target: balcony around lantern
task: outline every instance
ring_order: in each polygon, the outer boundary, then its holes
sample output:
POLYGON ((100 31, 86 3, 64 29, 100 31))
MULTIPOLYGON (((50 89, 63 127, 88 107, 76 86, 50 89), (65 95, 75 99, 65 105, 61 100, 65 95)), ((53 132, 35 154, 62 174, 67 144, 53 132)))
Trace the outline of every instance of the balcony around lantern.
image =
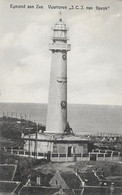
POLYGON ((58 37, 59 36, 55 37, 51 37, 51 39, 54 41, 65 41, 69 40, 69 37, 60 37, 62 36, 58 37))
POLYGON ((70 51, 71 49, 71 45, 69 44, 63 44, 51 43, 53 44, 49 44, 49 50, 61 50, 70 51))

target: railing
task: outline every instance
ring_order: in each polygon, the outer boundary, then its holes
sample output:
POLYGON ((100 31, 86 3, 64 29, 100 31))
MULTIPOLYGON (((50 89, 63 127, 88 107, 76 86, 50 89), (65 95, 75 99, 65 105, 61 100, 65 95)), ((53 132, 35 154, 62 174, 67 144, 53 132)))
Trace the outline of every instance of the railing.
POLYGON ((13 147, 9 148, 4 147, 4 148, 1 149, 1 151, 7 153, 15 155, 26 156, 28 156, 40 158, 40 157, 43 158, 47 158, 47 154, 45 153, 37 152, 33 152, 29 151, 31 152, 22 149, 20 148, 11 148, 13 147))

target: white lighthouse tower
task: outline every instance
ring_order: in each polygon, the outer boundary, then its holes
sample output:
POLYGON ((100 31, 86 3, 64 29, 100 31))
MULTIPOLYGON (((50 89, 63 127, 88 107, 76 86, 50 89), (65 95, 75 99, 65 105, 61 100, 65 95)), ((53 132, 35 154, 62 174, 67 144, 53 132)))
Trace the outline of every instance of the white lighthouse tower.
POLYGON ((71 45, 66 43, 68 39, 67 37, 67 33, 68 29, 65 24, 62 20, 62 18, 61 17, 57 23, 56 23, 52 29, 53 31, 52 43, 50 45, 49 43, 49 48, 52 52, 52 61, 51 65, 50 82, 49 90, 48 105, 47 117, 46 130, 47 132, 58 133, 64 133, 67 123, 67 52, 71 50, 71 45))

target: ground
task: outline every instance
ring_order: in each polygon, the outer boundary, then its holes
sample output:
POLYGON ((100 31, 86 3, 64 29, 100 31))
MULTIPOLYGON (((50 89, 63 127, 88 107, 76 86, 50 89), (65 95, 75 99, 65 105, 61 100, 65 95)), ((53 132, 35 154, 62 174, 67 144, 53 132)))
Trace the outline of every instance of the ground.
POLYGON ((110 175, 112 176, 113 174, 113 176, 117 174, 122 175, 122 163, 112 162, 104 162, 104 164, 101 160, 101 162, 97 161, 90 161, 86 162, 87 161, 83 162, 72 162, 60 163, 56 163, 50 162, 46 164, 40 165, 38 165, 35 169, 35 170, 39 170, 46 173, 49 172, 47 173, 52 173, 56 171, 56 170, 61 171, 69 171, 74 172, 74 171, 91 172, 92 170, 96 170, 96 171, 100 172, 101 169, 104 169, 105 173, 106 176, 110 176, 110 175))

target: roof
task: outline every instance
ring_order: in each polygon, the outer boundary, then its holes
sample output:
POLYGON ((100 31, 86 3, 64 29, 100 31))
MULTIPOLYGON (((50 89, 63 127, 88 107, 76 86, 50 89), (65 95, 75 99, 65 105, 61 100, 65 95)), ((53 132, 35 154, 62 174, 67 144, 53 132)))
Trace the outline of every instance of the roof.
MULTIPOLYGON (((59 194, 63 195, 96 195, 94 194, 99 195, 103 194, 106 195, 111 195, 111 191, 110 188, 106 187, 85 187, 81 189, 72 189, 74 190, 69 189, 61 190, 62 189, 49 188, 32 186, 26 187, 28 186, 23 186, 23 187, 20 192, 19 195, 40 195, 38 194, 47 195, 61 195, 59 194), (61 193, 62 191, 62 194, 61 193)), ((114 194, 121 195, 122 193, 122 188, 114 188, 114 194)))
POLYGON ((66 195, 68 194, 61 189, 58 189, 60 190, 53 194, 54 195, 66 195))
MULTIPOLYGON (((70 135, 62 134, 48 133, 44 132, 46 133, 39 133, 37 137, 38 142, 39 141, 43 141, 47 142, 45 141, 52 142, 86 142, 91 141, 87 138, 82 136, 76 135, 70 135)), ((36 134, 31 134, 30 136, 30 140, 35 140, 36 138, 36 134)), ((27 140, 29 139, 29 135, 25 135, 23 139, 27 139, 27 140)))
MULTIPOLYGON (((111 195, 111 189, 107 187, 101 187, 103 188, 99 187, 84 187, 83 189, 77 190, 78 189, 74 190, 75 195, 76 194, 77 195, 103 195, 101 194, 107 195, 111 195)), ((122 188, 114 188, 114 190, 113 194, 120 195, 122 194, 122 188)))
POLYGON ((76 189, 74 188, 79 189, 81 186, 82 185, 80 180, 76 174, 77 173, 72 172, 68 171, 70 172, 62 172, 61 175, 64 180, 69 188, 70 189, 76 189))
POLYGON ((41 187, 31 186, 27 187, 29 186, 24 186, 21 190, 19 194, 20 195, 29 195, 27 194, 32 195, 40 195, 38 194, 47 195, 74 195, 73 191, 69 189, 65 190, 58 189, 54 188, 41 187))
MULTIPOLYGON (((48 140, 52 139, 52 134, 42 133, 38 133, 38 137, 37 135, 38 139, 39 140, 48 140)), ((34 134, 30 134, 30 139, 35 139, 36 137, 36 133, 32 133, 34 134)), ((29 135, 25 135, 24 138, 29 138, 29 135)))
POLYGON ((46 195, 51 195, 58 191, 58 189, 51 188, 47 188, 46 186, 46 188, 34 186, 22 186, 24 187, 20 190, 19 195, 29 195, 27 194, 32 195, 37 195, 41 194, 46 195))
POLYGON ((101 182, 103 186, 106 185, 107 186, 111 186, 111 183, 114 183, 114 187, 121 187, 122 185, 122 181, 118 180, 119 181, 115 180, 117 181, 113 180, 102 180, 101 178, 101 182))
POLYGON ((32 185, 36 184, 36 177, 39 176, 40 178, 40 182, 42 186, 45 186, 50 187, 50 184, 49 183, 53 176, 53 174, 49 173, 46 174, 46 173, 39 172, 41 173, 34 171, 36 172, 32 173, 31 177, 31 181, 32 185))
POLYGON ((49 183, 52 187, 56 188, 60 188, 61 187, 63 189, 71 189, 75 188, 79 189, 81 186, 81 182, 77 175, 75 173, 71 172, 63 172, 59 173, 59 171, 57 171, 52 178, 49 183))
POLYGON ((17 166, 15 165, 1 164, 0 167, 0 181, 12 181, 14 177, 16 170, 17 166))
POLYGON ((51 186, 55 188, 60 188, 61 187, 63 189, 69 189, 69 188, 66 183, 65 181, 60 174, 59 171, 57 171, 52 178, 49 183, 50 185, 51 186))
MULTIPOLYGON (((21 182, 7 181, 0 181, 0 192, 9 192, 12 193, 17 187, 20 183, 21 182)), ((0 193, 0 194, 1 194, 2 193, 0 193)))
POLYGON ((85 182, 85 185, 90 186, 98 186, 100 182, 97 177, 94 177, 96 176, 92 173, 94 172, 87 172, 83 173, 85 172, 81 173, 83 172, 78 172, 78 174, 83 182, 85 182))

